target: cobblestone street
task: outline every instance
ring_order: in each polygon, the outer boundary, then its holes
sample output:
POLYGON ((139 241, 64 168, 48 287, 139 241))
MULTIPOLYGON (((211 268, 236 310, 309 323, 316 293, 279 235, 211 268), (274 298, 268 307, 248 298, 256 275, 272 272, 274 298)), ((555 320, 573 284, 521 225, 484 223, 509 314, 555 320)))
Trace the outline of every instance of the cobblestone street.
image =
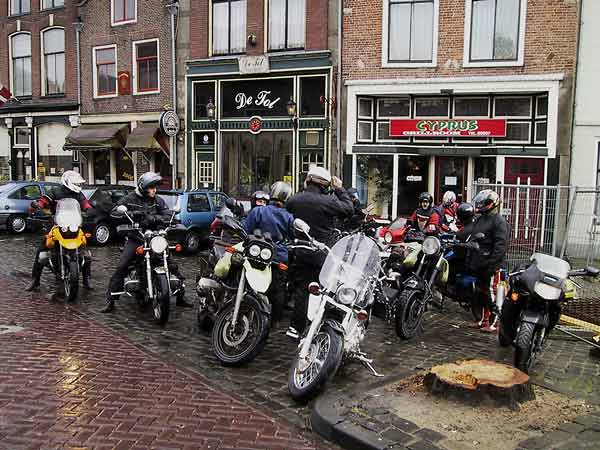
MULTIPOLYGON (((23 326, 22 332, 2 334, 0 381, 0 449, 81 447, 88 448, 161 448, 333 448, 311 432, 308 420, 310 405, 296 405, 287 393, 287 376, 295 345, 284 334, 287 323, 271 334, 266 348, 254 362, 243 368, 223 368, 213 355, 209 338, 197 331, 194 310, 174 308, 168 324, 164 329, 153 323, 149 311, 141 313, 132 299, 122 298, 113 314, 99 314, 108 280, 118 257, 118 245, 105 248, 92 248, 94 259, 94 292, 81 291, 80 301, 71 305, 48 303, 45 292, 30 294, 23 291, 30 280, 29 276, 36 238, 30 235, 19 237, 1 234, 2 256, 0 325, 23 326)), ((434 311, 427 316, 425 332, 413 342, 401 342, 390 326, 375 318, 363 348, 374 360, 376 369, 387 376, 457 359, 482 357, 509 362, 512 354, 498 348, 493 336, 481 334, 467 327, 468 314, 452 306, 442 313, 434 311)), ((556 333, 532 375, 533 381, 548 385, 591 403, 600 403, 600 367, 597 360, 590 358, 585 344, 556 333)), ((376 381, 362 366, 352 365, 341 369, 328 391, 352 392, 376 381)), ((188 279, 188 300, 196 302, 193 284, 198 258, 193 256, 180 258, 179 263, 188 279)), ((50 286, 50 277, 46 273, 44 286, 50 286)))

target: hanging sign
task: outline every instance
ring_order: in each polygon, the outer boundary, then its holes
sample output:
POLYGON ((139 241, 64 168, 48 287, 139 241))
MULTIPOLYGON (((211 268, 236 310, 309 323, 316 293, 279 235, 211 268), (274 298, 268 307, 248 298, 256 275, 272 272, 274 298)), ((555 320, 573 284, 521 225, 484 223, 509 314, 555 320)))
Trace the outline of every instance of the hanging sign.
POLYGON ((117 76, 118 82, 118 95, 131 95, 131 86, 130 75, 128 71, 119 71, 117 76))
POLYGON ((432 137, 506 137, 506 120, 502 119, 394 119, 390 119, 390 136, 395 137, 419 136, 432 137))
POLYGON ((180 121, 178 115, 172 110, 167 110, 162 113, 159 121, 160 127, 164 134, 171 137, 176 136, 180 129, 180 121))

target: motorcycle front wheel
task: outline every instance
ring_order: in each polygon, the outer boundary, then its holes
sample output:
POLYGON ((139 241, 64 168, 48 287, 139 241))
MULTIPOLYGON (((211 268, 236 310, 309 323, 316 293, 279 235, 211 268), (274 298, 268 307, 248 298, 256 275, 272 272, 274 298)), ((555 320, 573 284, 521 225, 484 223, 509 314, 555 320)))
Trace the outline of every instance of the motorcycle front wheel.
POLYGON ((421 327, 425 309, 423 305, 423 300, 424 292, 419 290, 405 289, 400 295, 398 299, 396 309, 395 326, 397 335, 402 339, 407 340, 412 339, 417 333, 421 327))
POLYGON ((153 284, 155 296, 153 300, 153 311, 155 320, 161 325, 165 325, 168 321, 170 310, 169 282, 165 274, 155 275, 153 279, 153 284))
POLYGON ((246 297, 241 301, 237 321, 234 328, 232 324, 235 302, 229 304, 219 312, 212 330, 212 343, 215 355, 224 366, 240 366, 253 360, 262 350, 266 344, 269 332, 269 318, 261 309, 257 301, 252 298, 246 297))
POLYGON ((536 326, 534 324, 526 322, 522 322, 515 341, 514 366, 523 372, 528 374, 534 363, 537 355, 536 352, 536 340, 538 339, 540 331, 536 330, 536 326))
POLYGON ((341 363, 343 354, 343 339, 341 335, 326 324, 325 324, 319 333, 315 335, 312 342, 305 362, 301 365, 299 355, 295 357, 290 370, 288 381, 288 388, 291 395, 296 401, 305 401, 310 399, 317 395, 325 385, 336 373, 341 363))
POLYGON ((65 276, 63 280, 65 296, 66 302, 72 302, 76 300, 78 295, 79 283, 79 266, 77 261, 70 260, 66 258, 63 262, 64 266, 64 272, 65 276))

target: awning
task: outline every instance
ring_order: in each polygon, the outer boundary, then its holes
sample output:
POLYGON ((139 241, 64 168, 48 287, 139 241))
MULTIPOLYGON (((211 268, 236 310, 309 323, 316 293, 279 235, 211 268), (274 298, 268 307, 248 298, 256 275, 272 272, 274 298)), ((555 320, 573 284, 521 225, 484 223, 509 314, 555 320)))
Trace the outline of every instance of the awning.
POLYGON ((127 150, 132 151, 163 151, 168 157, 169 151, 169 147, 167 138, 161 131, 158 126, 142 125, 134 129, 128 136, 126 146, 127 150))
POLYGON ((129 132, 128 125, 122 124, 104 125, 82 125, 73 129, 66 138, 65 144, 62 149, 67 150, 91 151, 98 150, 121 149, 125 146, 129 132))

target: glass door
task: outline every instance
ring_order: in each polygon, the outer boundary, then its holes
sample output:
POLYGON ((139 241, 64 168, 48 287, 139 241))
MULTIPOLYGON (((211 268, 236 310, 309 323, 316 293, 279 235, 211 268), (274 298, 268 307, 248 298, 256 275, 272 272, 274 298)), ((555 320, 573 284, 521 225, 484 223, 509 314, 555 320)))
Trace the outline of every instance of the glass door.
POLYGON ((440 205, 444 192, 448 191, 452 191, 456 194, 458 203, 460 203, 466 200, 467 165, 468 159, 464 157, 436 157, 436 186, 434 202, 440 205))

